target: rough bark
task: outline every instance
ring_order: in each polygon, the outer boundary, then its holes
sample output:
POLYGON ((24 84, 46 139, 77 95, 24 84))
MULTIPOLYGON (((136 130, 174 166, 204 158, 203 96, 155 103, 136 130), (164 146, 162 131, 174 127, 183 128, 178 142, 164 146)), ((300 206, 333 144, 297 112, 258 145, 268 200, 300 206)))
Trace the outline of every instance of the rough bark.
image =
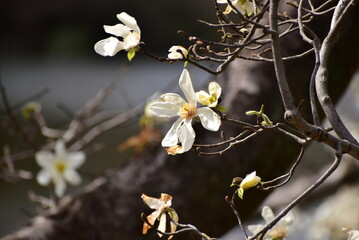
MULTIPOLYGON (((110 171, 106 175, 95 180, 76 194, 63 199, 58 210, 44 213, 36 217, 20 230, 1 239, 8 240, 29 239, 33 240, 82 239, 148 239, 152 236, 141 236, 141 225, 140 212, 150 213, 140 197, 142 193, 152 196, 158 196, 162 191, 174 196, 173 205, 180 217, 180 222, 194 224, 202 231, 213 237, 218 237, 236 224, 236 220, 228 205, 224 202, 224 197, 233 191, 229 186, 233 177, 242 176, 256 169, 263 180, 276 176, 286 170, 299 151, 299 145, 277 134, 265 133, 254 139, 234 148, 220 156, 210 157, 199 156, 191 152, 178 156, 168 156, 162 148, 157 148, 138 159, 134 159, 120 169, 110 171)), ((237 61, 232 64, 223 79, 223 105, 229 108, 228 116, 241 119, 249 119, 244 112, 248 110, 257 110, 265 103, 265 111, 275 122, 283 120, 283 109, 277 88, 272 64, 253 62, 237 61)), ((357 29, 359 16, 357 7, 352 19, 338 44, 343 47, 333 52, 332 61, 334 68, 332 82, 336 98, 341 94, 358 66, 359 50, 357 29), (350 52, 351 59, 336 56, 348 56, 350 52), (345 73, 337 73, 343 69, 345 73)), ((308 80, 314 63, 312 55, 303 59, 286 63, 286 67, 290 86, 298 104, 301 99, 308 99, 308 80)), ((243 217, 249 216, 267 194, 256 191, 249 191, 244 201, 238 206, 243 217)), ((210 143, 219 140, 219 133, 214 133, 203 130, 200 126, 196 126, 197 143, 210 143)), ((293 41, 283 41, 284 52, 298 52, 306 45, 296 40, 293 46, 293 41)), ((240 131, 239 127, 224 123, 223 128, 227 137, 233 136, 240 131)), ((320 19, 320 26, 325 26, 326 19, 320 19)), ((308 110, 309 104, 305 103, 304 113, 308 110)))

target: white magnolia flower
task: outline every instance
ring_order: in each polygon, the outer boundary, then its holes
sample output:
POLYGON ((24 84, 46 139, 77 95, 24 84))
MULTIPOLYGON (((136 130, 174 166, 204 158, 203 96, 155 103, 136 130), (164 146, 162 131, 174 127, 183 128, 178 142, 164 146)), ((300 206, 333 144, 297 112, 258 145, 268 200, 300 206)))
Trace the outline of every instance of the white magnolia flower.
MULTIPOLYGON (((255 7, 253 3, 249 0, 231 0, 231 2, 233 5, 233 6, 237 8, 241 13, 249 16, 250 15, 255 11, 255 7)), ((228 4, 227 8, 226 9, 224 13, 224 14, 228 14, 233 10, 231 6, 228 3, 227 0, 217 0, 217 3, 222 4, 228 4)))
POLYGON ((213 131, 217 131, 221 124, 220 116, 208 107, 197 108, 197 98, 193 88, 190 76, 188 71, 184 68, 179 80, 179 85, 187 99, 187 102, 179 95, 175 93, 169 93, 161 95, 161 100, 150 105, 150 109, 156 116, 168 118, 176 116, 180 117, 172 126, 162 141, 162 146, 170 148, 169 154, 183 153, 191 149, 195 139, 195 134, 191 123, 193 118, 199 117, 204 128, 213 131))
POLYGON ((187 58, 188 53, 187 49, 183 48, 185 47, 179 46, 172 46, 169 50, 168 58, 171 59, 175 60, 180 59, 187 58))
POLYGON ((348 235, 348 239, 346 240, 359 240, 359 230, 344 229, 346 232, 347 230, 348 235))
MULTIPOLYGON (((170 207, 172 203, 172 196, 168 195, 169 194, 162 193, 160 198, 156 198, 150 197, 144 194, 143 193, 141 197, 143 200, 150 208, 156 210, 153 212, 148 216, 147 217, 147 221, 153 226, 156 220, 158 220, 159 224, 157 229, 159 230, 158 234, 161 238, 162 234, 159 232, 165 232, 166 230, 166 212, 168 212, 170 217, 174 222, 178 222, 179 220, 178 214, 176 213, 174 209, 170 208, 170 207)), ((148 230, 152 227, 151 226, 145 222, 143 226, 143 231, 141 233, 146 234, 148 230)), ((173 223, 171 221, 170 226, 170 232, 172 233, 176 231, 176 227, 178 227, 173 223)), ((171 236, 167 239, 169 239, 173 236, 171 236)))
POLYGON ((55 145, 55 153, 47 151, 40 151, 36 153, 35 157, 38 164, 42 168, 37 176, 37 180, 40 185, 49 185, 51 181, 55 188, 55 194, 59 197, 63 197, 66 187, 66 181, 73 185, 78 185, 81 181, 81 177, 76 171, 77 168, 82 165, 85 159, 85 154, 82 152, 67 152, 65 148, 64 142, 62 140, 58 140, 55 145))
MULTIPOLYGON (((288 237, 288 230, 289 226, 293 224, 294 218, 293 214, 290 211, 288 214, 284 216, 281 220, 279 220, 275 226, 274 226, 265 234, 264 239, 267 240, 282 240, 288 237)), ((267 206, 264 206, 262 210, 261 214, 266 223, 270 222, 275 216, 271 208, 267 206)), ((248 228, 253 234, 255 234, 260 231, 263 227, 263 226, 264 225, 261 224, 257 225, 249 225, 248 228)))
POLYGON ((122 38, 122 42, 115 37, 111 37, 101 40, 95 44, 94 48, 97 53, 103 56, 114 56, 118 52, 122 50, 131 51, 135 52, 136 47, 140 44, 141 34, 140 30, 135 19, 131 16, 124 12, 117 14, 117 18, 125 24, 119 24, 112 26, 104 25, 104 30, 108 33, 118 37, 122 38))
POLYGON ((221 94, 222 89, 221 88, 219 84, 215 82, 211 82, 208 87, 209 93, 209 94, 202 90, 198 92, 196 92, 197 100, 203 105, 211 107, 216 107, 218 104, 218 100, 221 94))

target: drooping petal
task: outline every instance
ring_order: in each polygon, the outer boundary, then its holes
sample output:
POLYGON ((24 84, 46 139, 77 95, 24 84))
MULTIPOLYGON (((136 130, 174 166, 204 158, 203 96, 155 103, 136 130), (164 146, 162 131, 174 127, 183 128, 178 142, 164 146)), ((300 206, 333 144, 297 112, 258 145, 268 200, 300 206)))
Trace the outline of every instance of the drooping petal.
POLYGON ((155 115, 159 117, 164 117, 168 118, 176 116, 178 116, 178 113, 180 109, 180 107, 176 105, 171 102, 156 102, 151 104, 150 104, 149 108, 151 112, 155 115))
POLYGON ((71 169, 67 169, 64 173, 64 177, 66 180, 68 182, 73 185, 77 185, 81 183, 81 176, 74 170, 70 168, 71 169))
POLYGON ((196 96, 189 73, 187 69, 184 69, 180 77, 179 81, 179 85, 187 99, 188 103, 189 103, 196 106, 197 100, 196 96))
POLYGON ((40 185, 44 185, 45 186, 50 184, 51 179, 51 175, 49 171, 44 170, 40 170, 40 171, 37 175, 37 181, 40 185))
POLYGON ((104 27, 105 32, 113 35, 121 37, 125 37, 129 35, 131 33, 131 29, 128 27, 122 24, 117 24, 113 26, 106 25, 102 26, 104 27))
POLYGON ((70 168, 76 169, 84 163, 85 159, 85 153, 83 152, 75 152, 73 153, 68 153, 67 156, 68 161, 67 163, 70 168))
POLYGON ((125 12, 123 12, 121 13, 116 15, 118 19, 122 22, 127 26, 136 32, 140 34, 141 33, 139 27, 138 27, 136 19, 125 12))
POLYGON ((210 82, 208 89, 209 89, 209 93, 212 95, 213 95, 218 99, 221 95, 222 88, 220 86, 217 82, 210 82))
MULTIPOLYGON (((159 209, 163 206, 163 202, 160 199, 147 196, 146 194, 142 194, 141 198, 143 199, 144 203, 148 205, 151 209, 159 209)), ((157 219, 157 216, 156 217, 157 219)))
POLYGON ((99 41, 95 44, 94 48, 96 52, 97 53, 103 56, 113 56, 118 52, 124 49, 124 47, 123 42, 119 41, 117 38, 113 37, 110 37, 99 41))
POLYGON ((163 139, 161 144, 162 144, 163 147, 170 147, 178 144, 178 129, 180 125, 181 125, 183 120, 180 117, 171 127, 163 139))
POLYGON ((54 160, 55 162, 55 157, 53 153, 46 151, 40 151, 35 154, 35 157, 37 164, 43 168, 48 169, 53 166, 54 160))
POLYGON ((162 213, 160 217, 158 229, 159 230, 158 234, 161 238, 162 234, 160 232, 161 232, 165 232, 166 230, 166 214, 162 213))
POLYGON ((63 178, 58 176, 53 178, 53 182, 55 187, 55 192, 56 196, 61 197, 63 196, 66 188, 66 184, 63 178))
POLYGON ((195 131, 194 131, 192 126, 191 121, 186 121, 179 127, 178 134, 178 138, 182 146, 183 150, 183 152, 186 152, 190 150, 195 140, 195 131))
POLYGON ((266 222, 269 222, 275 217, 273 212, 271 208, 267 206, 264 206, 262 210, 261 215, 266 222))
MULTIPOLYGON (((177 223, 179 222, 179 217, 178 215, 174 209, 170 209, 169 212, 169 214, 173 221, 177 223)), ((173 233, 176 231, 177 227, 177 225, 171 221, 170 226, 170 232, 173 233)))
POLYGON ((207 107, 205 107, 197 109, 198 118, 199 117, 204 128, 211 131, 218 131, 219 128, 221 124, 221 119, 219 115, 217 114, 211 109, 207 107))

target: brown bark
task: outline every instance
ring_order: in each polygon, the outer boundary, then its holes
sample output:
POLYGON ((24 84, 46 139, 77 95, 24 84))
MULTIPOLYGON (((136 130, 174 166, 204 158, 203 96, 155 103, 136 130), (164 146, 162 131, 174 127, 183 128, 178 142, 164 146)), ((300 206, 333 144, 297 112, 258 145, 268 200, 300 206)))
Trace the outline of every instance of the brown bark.
MULTIPOLYGON (((234 191, 229 186, 233 177, 242 176, 254 170, 265 180, 283 173, 294 159, 300 148, 294 141, 279 135, 266 132, 258 137, 232 149, 220 156, 210 157, 197 156, 193 151, 176 157, 168 156, 162 148, 157 148, 138 159, 134 159, 121 169, 109 171, 106 175, 95 180, 76 194, 63 199, 58 210, 53 212, 47 212, 36 217, 20 230, 2 239, 7 240, 29 239, 33 240, 82 239, 90 240, 95 239, 147 239, 152 236, 141 236, 141 212, 149 213, 149 210, 140 197, 142 193, 155 197, 164 192, 174 196, 173 205, 180 217, 180 222, 194 224, 202 231, 213 237, 218 237, 237 223, 235 217, 223 198, 234 191)), ((229 108, 228 117, 254 121, 256 120, 245 115, 246 110, 257 110, 265 103, 265 111, 272 121, 283 121, 283 108, 277 88, 272 64, 266 63, 237 61, 231 65, 223 81, 223 105, 229 108)), ((334 98, 342 93, 358 66, 359 47, 357 43, 359 39, 357 29, 359 16, 357 7, 349 26, 339 42, 340 50, 334 51, 332 58, 334 68, 332 82, 334 98), (338 56, 349 56, 345 53, 350 53, 351 58, 338 56)), ((297 104, 302 99, 308 99, 308 82, 314 61, 311 55, 303 59, 286 63, 287 76, 297 104)), ((247 191, 245 200, 240 202, 239 211, 243 217, 248 217, 265 197, 265 192, 247 191)), ((203 130, 201 126, 196 126, 197 143, 212 143, 219 140, 219 133, 214 133, 203 130)), ((296 40, 294 45, 288 40, 283 42, 284 52, 299 52, 306 44, 296 40)), ((227 137, 236 135, 241 128, 224 122, 222 127, 227 137)), ((309 103, 305 103, 304 115, 308 113, 309 103)), ((326 19, 320 19, 320 25, 325 27, 326 19)))

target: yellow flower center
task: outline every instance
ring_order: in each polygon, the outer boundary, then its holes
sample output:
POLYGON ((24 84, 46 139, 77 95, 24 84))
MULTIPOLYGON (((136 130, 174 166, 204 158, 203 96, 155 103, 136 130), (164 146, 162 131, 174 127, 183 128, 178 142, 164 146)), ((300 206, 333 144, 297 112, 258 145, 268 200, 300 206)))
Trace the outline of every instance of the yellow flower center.
POLYGON ((181 108, 179 112, 179 116, 183 119, 187 119, 186 120, 194 118, 196 115, 196 106, 192 104, 188 103, 184 103, 181 108))
POLYGON ((57 171, 61 174, 64 172, 67 166, 65 162, 64 161, 60 161, 56 163, 55 167, 57 171))

